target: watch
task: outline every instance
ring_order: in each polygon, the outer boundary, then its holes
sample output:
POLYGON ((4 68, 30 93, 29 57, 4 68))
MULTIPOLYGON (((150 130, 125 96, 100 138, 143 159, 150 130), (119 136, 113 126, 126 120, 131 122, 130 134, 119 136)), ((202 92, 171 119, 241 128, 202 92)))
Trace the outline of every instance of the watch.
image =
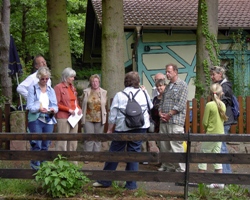
POLYGON ((173 115, 170 111, 168 114, 171 118, 173 115))

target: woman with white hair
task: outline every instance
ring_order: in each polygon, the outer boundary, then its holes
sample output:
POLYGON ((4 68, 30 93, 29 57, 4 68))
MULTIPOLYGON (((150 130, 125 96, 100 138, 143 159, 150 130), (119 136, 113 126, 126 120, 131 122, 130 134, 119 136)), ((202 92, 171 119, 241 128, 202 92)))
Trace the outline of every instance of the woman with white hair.
MULTIPOLYGON (((58 124, 57 125, 57 129, 58 133, 78 133, 78 124, 75 125, 75 127, 72 127, 68 121, 68 119, 72 114, 73 116, 76 114, 81 115, 82 111, 78 103, 76 90, 73 84, 76 74, 75 70, 72 70, 74 69, 68 67, 63 70, 61 78, 62 79, 61 83, 58 84, 54 87, 57 99, 59 111, 56 115, 57 120, 58 124), (78 113, 75 113, 76 108, 78 108, 78 113)), ((61 151, 76 151, 77 147, 77 141, 57 141, 55 147, 56 145, 56 150, 61 151)))
MULTIPOLYGON (((226 71, 223 67, 219 66, 214 66, 210 68, 210 76, 213 83, 217 83, 221 85, 223 92, 222 99, 221 97, 222 102, 226 105, 226 115, 228 116, 228 120, 224 122, 224 130, 225 134, 228 134, 231 126, 232 124, 236 124, 237 122, 234 118, 232 110, 232 98, 233 94, 232 87, 232 83, 227 79, 226 75, 226 71)), ((232 173, 231 165, 227 163, 223 163, 225 164, 222 164, 223 168, 223 173, 232 173)), ((221 151, 221 153, 228 153, 226 142, 222 142, 221 151)))

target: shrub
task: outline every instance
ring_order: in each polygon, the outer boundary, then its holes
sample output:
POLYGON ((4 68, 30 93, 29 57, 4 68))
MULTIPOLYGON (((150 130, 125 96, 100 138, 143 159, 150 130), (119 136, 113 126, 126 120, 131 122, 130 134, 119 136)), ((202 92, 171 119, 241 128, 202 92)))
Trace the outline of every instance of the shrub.
POLYGON ((53 162, 43 162, 39 170, 34 174, 35 176, 35 180, 42 184, 42 188, 44 189, 47 194, 53 197, 70 197, 74 196, 81 191, 82 187, 90 181, 84 174, 80 171, 81 167, 74 164, 68 161, 66 157, 62 157, 61 155, 57 155, 59 156, 53 160, 53 162))

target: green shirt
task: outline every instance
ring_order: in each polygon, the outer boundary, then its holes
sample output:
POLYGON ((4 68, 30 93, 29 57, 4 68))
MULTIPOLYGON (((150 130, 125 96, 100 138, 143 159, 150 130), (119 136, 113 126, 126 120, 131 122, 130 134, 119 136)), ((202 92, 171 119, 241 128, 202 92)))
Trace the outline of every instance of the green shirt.
MULTIPOLYGON (((215 101, 211 101, 206 104, 205 110, 202 123, 205 129, 206 133, 219 134, 224 134, 224 121, 220 116, 217 106, 216 102, 215 101)), ((225 103, 221 102, 222 103, 222 107, 223 111, 226 111, 225 103)))

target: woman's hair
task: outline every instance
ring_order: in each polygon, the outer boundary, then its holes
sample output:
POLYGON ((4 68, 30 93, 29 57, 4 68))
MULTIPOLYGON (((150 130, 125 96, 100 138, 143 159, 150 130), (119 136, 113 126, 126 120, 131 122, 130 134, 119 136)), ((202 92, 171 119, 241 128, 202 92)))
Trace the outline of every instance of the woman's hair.
POLYGON ((214 72, 218 74, 222 73, 220 74, 222 74, 222 79, 226 78, 225 72, 227 71, 223 68, 225 67, 216 66, 212 66, 214 67, 210 67, 210 72, 214 72))
POLYGON ((139 88, 140 86, 140 78, 138 72, 132 71, 129 72, 125 74, 124 82, 124 86, 126 87, 130 87, 139 88))
POLYGON ((67 78, 71 77, 75 77, 76 75, 75 69, 74 71, 72 68, 68 67, 66 68, 62 71, 62 73, 61 78, 62 82, 67 82, 67 78))
POLYGON ((94 74, 90 76, 89 81, 89 87, 93 86, 91 84, 91 83, 96 77, 99 81, 100 84, 100 76, 98 74, 94 74))
POLYGON ((40 67, 37 72, 36 77, 39 79, 41 79, 42 76, 48 76, 49 79, 51 75, 49 68, 47 67, 40 67))
POLYGON ((227 122, 228 118, 225 113, 226 112, 222 110, 222 105, 221 96, 223 95, 223 91, 221 85, 217 83, 213 84, 212 84, 210 88, 210 94, 212 98, 212 100, 216 102, 220 116, 225 122, 226 120, 227 122))
POLYGON ((159 79, 155 82, 155 86, 159 86, 166 85, 165 79, 159 79))

